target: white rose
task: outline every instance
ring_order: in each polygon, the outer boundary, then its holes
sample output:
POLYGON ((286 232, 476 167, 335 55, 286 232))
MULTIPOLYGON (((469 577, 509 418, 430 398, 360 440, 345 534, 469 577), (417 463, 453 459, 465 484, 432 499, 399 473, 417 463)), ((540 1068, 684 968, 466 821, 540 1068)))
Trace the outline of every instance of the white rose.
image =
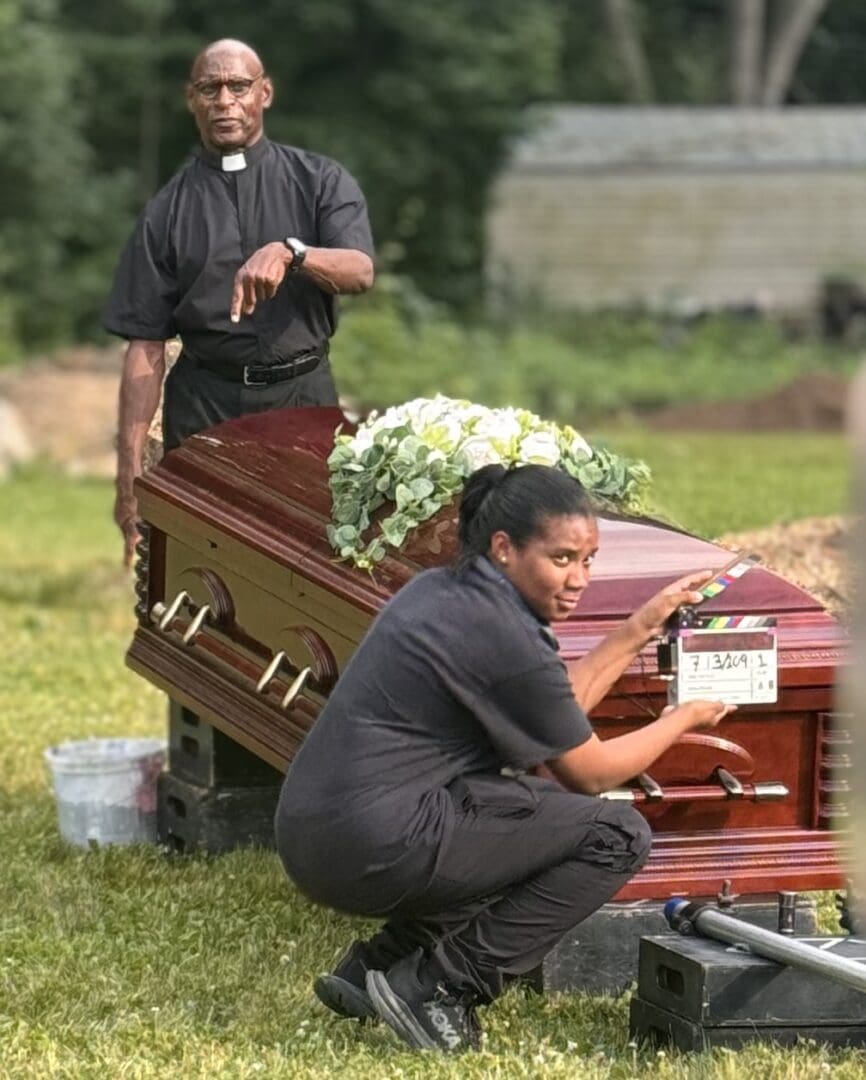
POLYGON ((446 451, 454 451, 463 436, 463 428, 458 418, 448 415, 443 415, 423 432, 422 437, 426 439, 430 439, 446 451))
POLYGON ((492 414, 492 410, 482 405, 468 404, 462 409, 461 414, 465 423, 472 426, 473 430, 477 427, 479 423, 484 423, 492 414))
POLYGON ((428 423, 437 416, 440 410, 436 402, 425 399, 416 399, 404 406, 407 416, 411 421, 420 425, 428 423))
POLYGON ((476 470, 486 465, 503 462, 501 455, 488 439, 473 434, 460 445, 460 452, 465 458, 471 472, 476 470))
POLYGON ((351 447, 358 457, 367 449, 373 445, 374 435, 372 428, 365 426, 360 426, 351 442, 351 447))
POLYGON ((490 412, 476 423, 473 429, 474 434, 495 439, 506 444, 521 434, 520 424, 510 410, 496 410, 490 412))
POLYGON ((529 433, 521 440, 518 450, 520 460, 529 463, 554 466, 560 462, 560 453, 555 435, 550 432, 542 432, 529 433))
POLYGON ((393 407, 386 410, 383 414, 376 416, 371 423, 368 419, 368 425, 374 434, 384 430, 389 430, 395 427, 400 426, 403 421, 403 409, 400 407, 393 407))

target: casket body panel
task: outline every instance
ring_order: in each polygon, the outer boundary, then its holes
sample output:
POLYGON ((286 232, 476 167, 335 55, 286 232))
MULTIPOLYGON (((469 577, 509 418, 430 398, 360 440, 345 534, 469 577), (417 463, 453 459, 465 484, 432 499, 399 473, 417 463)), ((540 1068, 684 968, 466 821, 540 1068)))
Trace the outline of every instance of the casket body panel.
MULTIPOLYGON (((139 625, 129 651, 128 664, 186 706, 274 765, 286 768, 339 674, 381 606, 420 569, 446 562, 455 552, 455 511, 447 511, 418 529, 401 552, 385 559, 372 576, 335 559, 324 535, 330 508, 326 462, 341 415, 337 410, 302 408, 243 418, 191 438, 137 483, 140 510, 149 530, 147 553, 139 568, 139 625)), ((655 832, 649 865, 619 894, 621 899, 713 894, 729 879, 735 892, 835 887, 842 883, 832 830, 833 800, 845 789, 846 733, 831 719, 833 686, 844 643, 838 626, 809 595, 764 569, 755 569, 704 608, 721 613, 774 615, 778 620, 780 693, 777 704, 742 707, 713 732, 688 735, 621 795, 644 811, 655 832), (719 778, 733 775, 733 791, 719 778)), ((566 665, 572 667, 611 629, 662 586, 685 573, 724 566, 731 554, 711 543, 653 524, 602 519, 601 548, 589 587, 572 619, 554 626, 566 665)), ((600 738, 617 736, 655 718, 666 703, 667 684, 658 677, 654 647, 648 647, 591 715, 600 738)))

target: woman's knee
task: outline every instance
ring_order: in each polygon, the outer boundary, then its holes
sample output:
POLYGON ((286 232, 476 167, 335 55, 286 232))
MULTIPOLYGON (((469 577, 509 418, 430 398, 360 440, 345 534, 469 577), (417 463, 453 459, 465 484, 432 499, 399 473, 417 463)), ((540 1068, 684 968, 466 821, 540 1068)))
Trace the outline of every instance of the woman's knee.
POLYGON ((635 873, 646 863, 651 845, 651 829, 645 818, 630 805, 606 800, 596 819, 597 826, 590 854, 590 862, 626 873, 635 873))

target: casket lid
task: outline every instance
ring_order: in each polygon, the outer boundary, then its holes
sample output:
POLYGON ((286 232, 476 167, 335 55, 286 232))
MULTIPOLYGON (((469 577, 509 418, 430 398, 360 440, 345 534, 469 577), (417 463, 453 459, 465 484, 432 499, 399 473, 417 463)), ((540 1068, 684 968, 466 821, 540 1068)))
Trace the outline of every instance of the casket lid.
MULTIPOLYGON (((216 529, 295 572, 300 573, 372 614, 419 570, 448 562, 456 553, 456 508, 447 508, 412 534, 403 549, 387 556, 371 574, 339 560, 326 540, 330 511, 327 460, 337 427, 352 429, 340 411, 331 407, 277 410, 236 419, 191 437, 136 482, 142 516, 159 529, 165 505, 180 509, 206 529, 216 529)), ((600 519, 600 551, 593 568, 593 579, 571 621, 623 618, 665 584, 691 571, 720 569, 732 555, 723 547, 655 522, 600 519)), ((799 587, 759 567, 703 607, 706 612, 753 614, 822 613, 821 605, 799 587)), ((568 625, 559 625, 558 634, 568 638, 568 625)))

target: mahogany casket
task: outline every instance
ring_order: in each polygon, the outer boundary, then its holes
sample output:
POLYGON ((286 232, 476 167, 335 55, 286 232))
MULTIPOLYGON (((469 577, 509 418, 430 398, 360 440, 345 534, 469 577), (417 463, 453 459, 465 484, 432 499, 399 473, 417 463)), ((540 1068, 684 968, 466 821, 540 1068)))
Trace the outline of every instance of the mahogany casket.
MULTIPOLYGON (((140 511, 146 527, 138 568, 138 625, 126 661, 185 708, 272 766, 284 771, 370 622, 385 602, 418 570, 444 563, 455 553, 455 509, 447 509, 413 533, 402 550, 385 558, 372 575, 337 560, 326 539, 330 502, 326 461, 342 416, 338 410, 310 408, 243 417, 191 438, 136 482, 140 511)), ((644 774, 614 796, 632 800, 652 824, 655 839, 649 864, 616 898, 622 900, 714 895, 728 878, 733 893, 750 894, 839 887, 843 883, 832 825, 844 811, 849 734, 833 710, 833 679, 844 652, 843 635, 835 622, 810 595, 765 569, 756 568, 705 607, 717 613, 774 615, 778 620, 779 694, 777 704, 743 706, 712 732, 687 735, 644 774)), ((554 626, 566 665, 583 656, 602 636, 663 585, 689 571, 721 568, 731 557, 722 547, 656 524, 601 519, 601 546, 590 585, 573 617, 554 626)), ((658 677, 655 647, 649 646, 591 715, 600 738, 616 736, 656 717, 666 702, 667 684, 658 677)))

